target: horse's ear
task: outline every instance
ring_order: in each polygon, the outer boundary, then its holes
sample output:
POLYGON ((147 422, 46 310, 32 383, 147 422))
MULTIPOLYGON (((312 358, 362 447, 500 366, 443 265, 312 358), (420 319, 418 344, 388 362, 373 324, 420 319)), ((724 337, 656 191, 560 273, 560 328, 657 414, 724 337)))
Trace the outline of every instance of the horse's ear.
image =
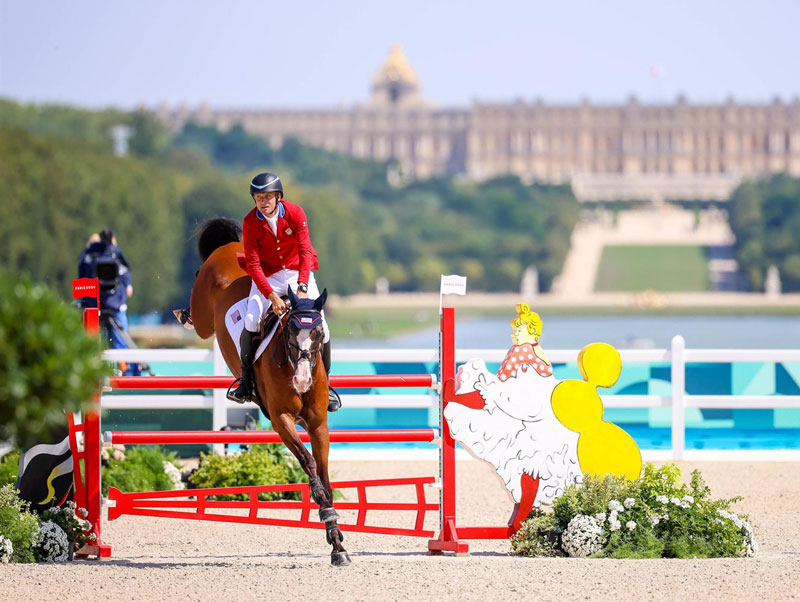
POLYGON ((314 303, 314 309, 318 311, 322 310, 324 306, 327 299, 327 289, 325 288, 319 296, 314 303))
POLYGON ((287 293, 291 304, 291 308, 295 310, 298 306, 298 300, 295 293, 294 292, 291 287, 292 286, 288 286, 287 289, 287 293))

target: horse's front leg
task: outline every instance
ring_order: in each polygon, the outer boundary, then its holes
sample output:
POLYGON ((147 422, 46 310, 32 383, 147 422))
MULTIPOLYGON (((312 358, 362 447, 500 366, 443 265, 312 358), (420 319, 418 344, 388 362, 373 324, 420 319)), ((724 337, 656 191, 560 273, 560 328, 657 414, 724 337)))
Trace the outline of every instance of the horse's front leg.
MULTIPOLYGON (((278 433, 284 443, 297 459, 309 478, 309 485, 312 497, 319 506, 320 521, 326 524, 326 539, 334 547, 331 563, 335 565, 345 565, 350 563, 350 559, 341 544, 342 536, 337 524, 339 517, 332 505, 332 497, 327 472, 327 444, 324 453, 325 462, 324 483, 321 478, 315 458, 317 445, 314 435, 314 429, 309 430, 314 455, 303 445, 296 431, 294 415, 285 413, 277 416, 273 423, 273 427, 278 433)), ((325 432, 325 439, 327 443, 327 426, 325 432)))
POLYGON ((343 535, 338 525, 339 516, 333 506, 333 495, 329 479, 328 466, 329 440, 329 434, 326 420, 311 424, 308 430, 318 474, 327 495, 327 503, 325 507, 320 504, 320 518, 326 525, 326 536, 328 543, 332 545, 331 563, 338 566, 350 564, 351 560, 342 544, 343 535))

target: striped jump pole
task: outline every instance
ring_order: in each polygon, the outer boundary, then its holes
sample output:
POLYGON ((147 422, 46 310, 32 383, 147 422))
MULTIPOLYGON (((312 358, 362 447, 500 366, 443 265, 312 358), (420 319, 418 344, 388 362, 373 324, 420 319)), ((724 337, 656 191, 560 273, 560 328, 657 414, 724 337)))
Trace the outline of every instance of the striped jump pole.
MULTIPOLYGON (((109 386, 114 389, 226 389, 236 380, 230 376, 118 376, 109 378, 109 386)), ((437 383, 436 375, 430 374, 420 374, 418 375, 333 375, 329 377, 330 385, 336 388, 352 388, 395 387, 399 388, 418 387, 435 388, 437 383)))

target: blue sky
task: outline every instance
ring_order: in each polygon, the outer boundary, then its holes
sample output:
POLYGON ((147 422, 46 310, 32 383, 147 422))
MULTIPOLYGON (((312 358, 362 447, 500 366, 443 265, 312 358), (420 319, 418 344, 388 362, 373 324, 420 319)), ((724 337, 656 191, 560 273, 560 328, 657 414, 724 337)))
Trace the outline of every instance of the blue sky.
POLYGON ((129 107, 162 102, 237 107, 319 107, 347 105, 368 100, 370 81, 394 42, 401 44, 422 81, 424 99, 443 106, 468 105, 473 99, 510 101, 518 98, 573 103, 585 97, 595 102, 621 102, 633 93, 646 102, 670 102, 681 92, 694 101, 722 101, 730 94, 741 100, 770 101, 775 95, 787 99, 800 94, 799 37, 800 1, 606 1, 450 2, 406 0, 392 2, 240 1, 46 1, 0 0, 0 96, 26 101, 129 107), (660 65, 664 77, 652 77, 652 66, 660 65))

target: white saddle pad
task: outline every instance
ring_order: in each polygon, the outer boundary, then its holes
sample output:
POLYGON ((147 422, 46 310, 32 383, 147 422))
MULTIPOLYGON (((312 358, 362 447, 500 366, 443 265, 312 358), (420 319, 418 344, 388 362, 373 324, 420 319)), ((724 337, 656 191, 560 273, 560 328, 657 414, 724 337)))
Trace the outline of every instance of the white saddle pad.
MULTIPOLYGON (((240 342, 240 338, 244 325, 244 318, 246 311, 248 298, 244 298, 230 307, 226 313, 225 320, 226 327, 236 347, 238 353, 241 355, 240 342)), ((277 329, 278 323, 277 321, 259 345, 256 351, 255 356, 253 361, 257 360, 269 344, 277 329)))

